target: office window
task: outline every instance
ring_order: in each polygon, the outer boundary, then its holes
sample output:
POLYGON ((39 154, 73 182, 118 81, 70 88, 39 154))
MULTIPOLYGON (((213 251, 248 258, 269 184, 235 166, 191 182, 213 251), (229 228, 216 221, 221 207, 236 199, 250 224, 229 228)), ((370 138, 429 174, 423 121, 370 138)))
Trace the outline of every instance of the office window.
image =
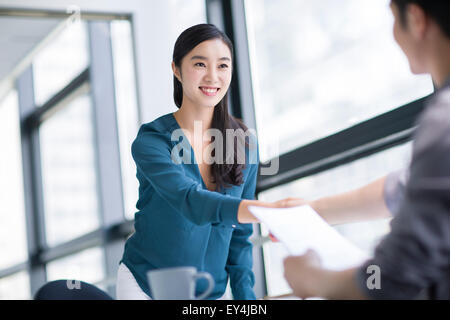
POLYGON ((1 279, 0 280, 0 300, 26 300, 31 299, 30 293, 29 276, 27 272, 23 271, 1 279))
MULTIPOLYGON (((318 174, 306 177, 285 185, 260 193, 259 199, 267 201, 273 201, 291 196, 310 200, 334 194, 348 191, 362 186, 388 173, 405 167, 409 164, 412 144, 407 143, 350 163, 318 174)), ((364 222, 335 226, 336 230, 342 234, 360 248, 371 254, 379 241, 389 230, 389 219, 364 222)), ((269 295, 277 295, 291 292, 283 276, 283 258, 288 254, 281 243, 274 243, 270 242, 263 245, 267 284, 269 295)), ((262 225, 262 233, 267 235, 267 231, 262 225)))
POLYGON ((40 106, 56 93, 64 87, 88 66, 89 60, 87 28, 86 21, 77 21, 72 23, 64 22, 49 35, 48 43, 36 55, 33 61, 34 87, 35 91, 35 100, 37 105, 40 106))
POLYGON ((0 246, 1 250, 0 259, 0 269, 5 268, 18 263, 26 261, 27 257, 26 231, 25 220, 24 195, 23 185, 20 130, 19 125, 19 116, 17 92, 13 90, 0 100, 0 144, 1 148, 0 165, 0 246))
POLYGON ((138 182, 136 178, 136 167, 131 155, 131 145, 135 138, 139 127, 139 121, 136 91, 136 84, 133 47, 133 41, 131 25, 128 20, 111 21, 111 34, 113 57, 115 85, 116 106, 119 136, 120 155, 122 175, 122 179, 124 199, 125 217, 129 219, 134 219, 135 207, 138 197, 138 182))
POLYGON ((80 95, 76 93, 70 96, 57 107, 59 110, 42 124, 39 129, 41 150, 46 236, 48 245, 54 245, 71 239, 93 230, 99 227, 99 210, 95 161, 94 156, 92 108, 89 94, 85 92, 80 95))
POLYGON ((79 280, 94 284, 102 280, 105 276, 104 258, 103 251, 100 247, 94 247, 55 261, 53 261, 47 264, 47 277, 48 281, 59 280, 57 279, 79 280))
MULTIPOLYGON (((126 219, 134 219, 134 215, 137 210, 135 206, 138 198, 138 182, 136 178, 136 167, 131 155, 131 145, 136 137, 139 126, 139 118, 136 93, 136 84, 133 47, 133 41, 132 26, 129 20, 111 21, 111 34, 113 54, 116 100, 122 175, 125 215, 126 219)), ((205 1, 201 0, 170 0, 166 2, 170 9, 170 19, 175 22, 171 24, 171 30, 167 30, 168 37, 174 40, 170 47, 170 54, 176 39, 182 31, 191 26, 200 23, 206 23, 206 14, 205 1)), ((168 62, 168 72, 170 72, 170 62, 168 62)), ((173 85, 169 83, 165 85, 173 85)))
POLYGON ((264 161, 331 134, 422 97, 434 91, 431 80, 428 76, 411 75, 407 60, 395 42, 392 33, 393 18, 388 5, 390 0, 378 1, 366 0, 320 1, 298 0, 245 0, 245 4, 256 115, 260 147, 261 160, 264 161))
POLYGON ((172 24, 172 33, 175 37, 174 41, 179 34, 186 29, 191 26, 201 23, 206 23, 206 8, 204 0, 169 0, 170 11, 172 15, 172 19, 175 23, 172 24))

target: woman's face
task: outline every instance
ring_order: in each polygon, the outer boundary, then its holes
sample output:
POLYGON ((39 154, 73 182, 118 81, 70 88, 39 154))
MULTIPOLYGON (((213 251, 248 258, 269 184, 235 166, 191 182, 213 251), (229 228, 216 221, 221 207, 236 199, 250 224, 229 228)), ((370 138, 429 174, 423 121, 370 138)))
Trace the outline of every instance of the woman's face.
POLYGON ((175 75, 182 84, 183 90, 183 104, 188 103, 200 107, 213 107, 219 103, 227 92, 231 81, 232 73, 231 52, 227 45, 220 39, 211 39, 203 42, 199 44, 184 57, 181 62, 181 71, 172 64, 175 75))

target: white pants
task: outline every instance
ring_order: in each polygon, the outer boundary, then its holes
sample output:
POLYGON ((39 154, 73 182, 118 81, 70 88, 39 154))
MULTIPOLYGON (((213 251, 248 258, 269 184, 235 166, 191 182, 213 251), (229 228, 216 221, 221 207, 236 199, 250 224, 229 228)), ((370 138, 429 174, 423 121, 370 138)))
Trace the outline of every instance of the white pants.
POLYGON ((130 270, 121 262, 118 269, 116 287, 116 299, 119 300, 152 300, 139 286, 136 280, 130 270))
MULTIPOLYGON (((129 269, 121 262, 118 269, 116 287, 116 300, 152 300, 140 287, 137 283, 133 275, 129 269)), ((223 296, 218 300, 231 300, 231 293, 228 285, 227 290, 223 296)))

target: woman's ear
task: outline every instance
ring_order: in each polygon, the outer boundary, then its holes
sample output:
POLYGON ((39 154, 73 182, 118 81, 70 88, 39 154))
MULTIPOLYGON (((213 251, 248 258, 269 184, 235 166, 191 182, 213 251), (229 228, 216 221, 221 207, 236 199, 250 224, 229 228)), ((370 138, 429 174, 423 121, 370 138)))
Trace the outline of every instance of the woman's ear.
POLYGON ((173 64, 171 64, 174 75, 178 80, 181 84, 181 75, 179 71, 178 66, 177 68, 174 62, 171 63, 173 64))

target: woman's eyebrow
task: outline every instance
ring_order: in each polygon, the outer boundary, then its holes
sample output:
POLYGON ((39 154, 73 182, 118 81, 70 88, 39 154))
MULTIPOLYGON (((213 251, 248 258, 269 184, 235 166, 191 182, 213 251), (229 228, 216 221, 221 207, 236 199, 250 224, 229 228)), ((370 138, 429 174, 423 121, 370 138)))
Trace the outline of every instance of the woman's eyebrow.
MULTIPOLYGON (((191 60, 207 60, 205 61, 210 60, 207 57, 196 55, 191 58, 191 60)), ((225 61, 231 61, 231 59, 227 57, 223 57, 218 60, 225 61)))

